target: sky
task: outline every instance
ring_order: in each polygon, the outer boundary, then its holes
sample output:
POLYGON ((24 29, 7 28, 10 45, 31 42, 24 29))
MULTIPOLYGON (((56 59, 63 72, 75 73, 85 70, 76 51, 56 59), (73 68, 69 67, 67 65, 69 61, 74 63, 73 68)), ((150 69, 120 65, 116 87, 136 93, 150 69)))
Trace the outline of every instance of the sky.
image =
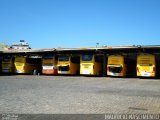
POLYGON ((24 40, 30 44, 31 48, 56 48, 60 47, 64 48, 87 47, 95 47, 97 42, 101 46, 105 45, 109 46, 130 45, 160 45, 160 0, 0 0, 0 42, 11 45, 20 41, 18 40, 24 40))

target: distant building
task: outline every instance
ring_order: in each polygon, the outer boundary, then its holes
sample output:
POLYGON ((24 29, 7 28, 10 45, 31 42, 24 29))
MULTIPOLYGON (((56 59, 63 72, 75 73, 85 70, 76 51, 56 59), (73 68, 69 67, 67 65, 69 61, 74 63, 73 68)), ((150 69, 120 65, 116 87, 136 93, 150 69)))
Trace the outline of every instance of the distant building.
POLYGON ((8 44, 7 46, 5 43, 0 43, 0 51, 5 50, 9 49, 8 48, 8 44))
POLYGON ((26 40, 20 40, 20 42, 18 43, 14 43, 16 44, 11 45, 9 49, 22 50, 31 49, 28 43, 26 42, 24 41, 26 40))

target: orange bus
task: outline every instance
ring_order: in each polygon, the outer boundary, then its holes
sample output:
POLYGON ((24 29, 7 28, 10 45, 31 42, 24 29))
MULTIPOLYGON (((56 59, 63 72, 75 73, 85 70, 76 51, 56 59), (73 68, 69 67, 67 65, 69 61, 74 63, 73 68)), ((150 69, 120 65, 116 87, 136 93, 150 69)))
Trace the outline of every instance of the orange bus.
POLYGON ((44 55, 42 58, 42 74, 51 75, 57 75, 58 74, 57 65, 58 57, 54 55, 44 55))

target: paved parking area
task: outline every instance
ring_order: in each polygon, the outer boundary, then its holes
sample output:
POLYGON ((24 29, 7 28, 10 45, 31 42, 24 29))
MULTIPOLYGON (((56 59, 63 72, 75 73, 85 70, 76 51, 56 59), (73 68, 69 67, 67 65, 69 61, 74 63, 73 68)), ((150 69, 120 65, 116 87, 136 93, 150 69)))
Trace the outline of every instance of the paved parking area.
POLYGON ((0 113, 47 113, 58 114, 56 113, 66 114, 75 113, 73 114, 82 113, 117 113, 126 113, 130 114, 139 113, 160 113, 160 80, 149 79, 117 78, 95 77, 85 77, 63 76, 38 76, 17 75, 13 76, 0 76, 0 113))

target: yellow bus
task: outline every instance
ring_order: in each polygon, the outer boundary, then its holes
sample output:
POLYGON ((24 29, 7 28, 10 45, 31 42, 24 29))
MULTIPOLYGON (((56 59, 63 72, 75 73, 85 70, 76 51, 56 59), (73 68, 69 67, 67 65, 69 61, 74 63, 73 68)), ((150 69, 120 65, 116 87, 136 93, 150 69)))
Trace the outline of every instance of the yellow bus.
POLYGON ((80 74, 83 75, 101 75, 102 73, 102 62, 103 64, 102 60, 103 62, 103 57, 102 55, 90 54, 82 54, 80 60, 80 74))
POLYGON ((107 71, 107 75, 110 76, 119 76, 123 77, 126 76, 127 67, 125 63, 125 59, 123 55, 110 55, 108 56, 107 71))
POLYGON ((34 58, 26 56, 16 56, 15 59, 15 63, 14 61, 15 67, 15 73, 28 74, 36 74, 40 73, 41 69, 41 65, 42 67, 41 62, 41 58, 34 58))
POLYGON ((156 60, 155 55, 149 54, 139 54, 137 57, 137 67, 136 65, 137 69, 137 76, 140 77, 155 77, 156 75, 156 60))
POLYGON ((62 55, 62 54, 58 56, 58 61, 57 65, 58 69, 58 74, 67 74, 74 75, 79 74, 80 69, 80 65, 78 64, 80 64, 80 60, 79 56, 69 55, 65 54, 67 55, 62 55))
POLYGON ((14 65, 14 57, 10 55, 4 55, 2 59, 2 65, 1 70, 2 68, 2 73, 14 73, 15 68, 14 65))
POLYGON ((51 75, 57 75, 58 73, 57 66, 57 62, 58 60, 57 56, 53 55, 44 55, 42 58, 42 74, 51 75))

